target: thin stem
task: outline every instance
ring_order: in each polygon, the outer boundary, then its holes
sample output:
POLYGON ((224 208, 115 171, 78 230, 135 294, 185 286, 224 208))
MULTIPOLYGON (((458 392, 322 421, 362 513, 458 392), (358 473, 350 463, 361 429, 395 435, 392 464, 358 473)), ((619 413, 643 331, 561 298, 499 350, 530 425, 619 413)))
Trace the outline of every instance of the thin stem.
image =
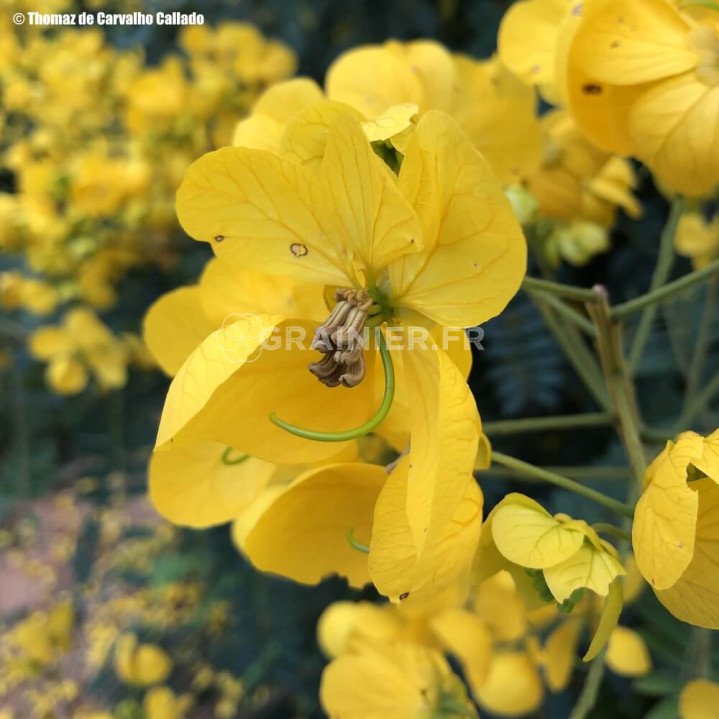
POLYGON ((561 488, 575 493, 591 500, 608 508, 622 516, 633 517, 633 509, 629 506, 602 493, 581 484, 567 477, 537 467, 507 455, 492 450, 492 462, 511 469, 512 469, 531 477, 545 481, 561 488))
POLYGON ((549 417, 527 418, 487 422, 483 424, 483 430, 486 434, 495 436, 516 434, 526 432, 533 432, 549 430, 570 430, 575 428, 604 426, 612 424, 612 416, 607 411, 573 415, 561 415, 549 417))
MULTIPOLYGON (((674 261, 674 240, 678 223, 683 209, 683 199, 679 196, 672 202, 669 217, 662 233, 657 263, 650 283, 649 294, 661 288, 666 283, 674 261)), ((645 308, 634 336, 629 355, 628 365, 631 373, 636 369, 650 334, 651 328, 656 312, 655 304, 648 304, 645 308)), ((616 316, 621 317, 621 313, 616 316)))
MULTIPOLYGON (((613 480, 626 479, 631 476, 631 471, 628 467, 610 466, 599 466, 593 467, 558 465, 556 466, 542 466, 540 468, 546 471, 563 475, 576 480, 613 480)), ((520 479, 524 481, 539 481, 537 480, 528 478, 520 472, 503 467, 494 467, 487 471, 487 475, 520 479)))
POLYGON ((612 311, 612 319, 622 319, 648 306, 653 305, 673 295, 703 282, 709 278, 719 275, 719 258, 702 269, 690 273, 652 292, 614 307, 612 311))
POLYGON ((348 441, 365 435, 373 431, 386 417, 391 407, 394 398, 395 388, 395 374, 391 356, 382 332, 378 330, 377 337, 379 351, 383 366, 385 387, 383 399, 377 411, 367 422, 356 428, 339 432, 324 432, 302 428, 284 421, 273 412, 269 416, 270 421, 289 432, 297 436, 315 441, 336 442, 348 441))
POLYGON ((529 294, 540 295, 540 300, 544 302, 552 308, 565 319, 572 323, 582 331, 591 337, 595 337, 596 331, 591 322, 561 299, 549 293, 537 293, 530 290, 529 294))
POLYGON ((30 450, 30 435, 27 418, 27 404, 25 392, 25 379, 13 356, 11 359, 13 387, 15 430, 15 445, 18 455, 18 462, 16 492, 19 497, 26 498, 30 495, 31 483, 30 450))
MULTIPOLYGON (((551 309, 543 302, 541 297, 537 295, 531 297, 546 325, 562 348, 577 374, 583 382, 585 386, 600 407, 606 410, 610 409, 610 402, 596 360, 576 331, 572 328, 563 326, 555 317, 551 309)), ((594 302, 597 296, 593 295, 594 302)))
POLYGON ((684 410, 688 407, 696 395, 699 387, 711 338, 711 331, 712 323, 716 315, 717 285, 716 279, 712 279, 708 283, 704 300, 704 305, 698 328, 694 350, 688 372, 684 410))
POLYGON ((612 321, 606 293, 603 288, 596 288, 600 301, 586 307, 596 326, 598 335, 597 346, 602 369, 616 414, 621 435, 638 486, 642 485, 646 467, 646 459, 640 433, 641 422, 634 389, 623 354, 620 328, 617 322, 612 321))
POLYGON ((524 289, 530 291, 539 291, 579 302, 590 302, 595 301, 596 297, 591 289, 579 288, 558 283, 548 280, 529 277, 525 277, 522 284, 524 289))
POLYGON ((232 457, 233 448, 229 446, 224 450, 221 459, 224 464, 230 466, 237 465, 244 462, 250 458, 250 455, 246 454, 241 454, 236 457, 232 457))
POLYGON ((604 657, 607 649, 605 647, 592 661, 583 687, 577 702, 573 708, 571 713, 569 719, 585 719, 593 709, 596 703, 600 687, 603 679, 605 668, 604 657))
POLYGON ((610 523, 600 522, 591 525, 596 532, 601 533, 609 534, 619 539, 626 541, 631 540, 631 533, 610 523))
POLYGON ((689 404, 679 420, 675 426, 676 431, 681 431, 688 428, 688 425, 704 410, 707 405, 719 391, 719 373, 717 373, 696 396, 689 404))

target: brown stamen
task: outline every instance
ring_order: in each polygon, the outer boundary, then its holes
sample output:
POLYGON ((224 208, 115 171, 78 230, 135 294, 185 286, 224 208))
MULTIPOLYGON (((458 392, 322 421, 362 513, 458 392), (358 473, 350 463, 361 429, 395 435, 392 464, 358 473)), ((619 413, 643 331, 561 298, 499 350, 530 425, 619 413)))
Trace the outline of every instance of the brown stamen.
POLYGON ((325 386, 334 387, 340 385, 351 387, 358 385, 366 375, 366 366, 363 354, 363 340, 362 333, 369 311, 372 306, 372 300, 367 290, 341 289, 335 293, 337 304, 333 309, 326 321, 317 329, 311 346, 325 355, 321 360, 310 365, 309 369, 325 386))

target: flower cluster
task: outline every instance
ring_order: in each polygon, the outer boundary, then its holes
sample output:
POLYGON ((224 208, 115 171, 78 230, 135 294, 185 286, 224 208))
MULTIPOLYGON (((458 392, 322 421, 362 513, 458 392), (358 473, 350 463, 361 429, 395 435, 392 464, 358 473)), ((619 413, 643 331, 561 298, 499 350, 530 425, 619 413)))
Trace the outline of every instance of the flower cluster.
MULTIPOLYGON (((158 66, 149 66, 140 50, 116 50, 97 29, 64 29, 58 33, 33 25, 16 28, 8 9, 0 20, 0 95, 2 99, 0 153, 0 249, 7 258, 0 274, 0 306, 15 312, 24 310, 43 318, 71 305, 82 312, 105 311, 117 304, 119 283, 129 270, 147 266, 169 268, 175 261, 178 236, 173 194, 191 160, 211 148, 230 143, 232 128, 267 85, 294 73, 295 57, 286 46, 266 39, 249 24, 227 22, 213 29, 202 25, 183 29, 180 39, 182 54, 167 54, 158 66)), ((61 371, 54 359, 48 369, 51 389, 64 393, 77 392, 86 384, 74 358, 75 366, 61 371)), ((100 382, 100 387, 118 386, 122 381, 100 382)), ((119 370, 107 369, 118 378, 119 370)))

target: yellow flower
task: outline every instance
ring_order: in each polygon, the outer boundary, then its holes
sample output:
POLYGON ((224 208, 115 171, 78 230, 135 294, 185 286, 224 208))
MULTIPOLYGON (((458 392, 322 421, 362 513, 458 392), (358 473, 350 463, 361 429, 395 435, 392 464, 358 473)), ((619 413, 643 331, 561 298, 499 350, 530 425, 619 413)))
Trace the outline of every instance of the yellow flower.
POLYGON ((61 394, 77 394, 83 390, 88 380, 88 371, 91 371, 102 389, 114 389, 124 386, 126 379, 127 349, 97 317, 92 311, 86 308, 79 307, 69 310, 65 315, 62 326, 45 326, 36 331, 29 339, 28 346, 31 353, 37 358, 49 362, 46 373, 46 379, 53 390, 61 394))
POLYGON ((525 178, 526 187, 537 198, 541 214, 552 219, 568 221, 585 220, 608 228, 614 223, 617 207, 622 207, 633 219, 641 215, 641 207, 631 192, 636 186, 636 178, 631 166, 627 161, 597 149, 585 139, 574 123, 570 115, 563 111, 552 111, 542 118, 545 142, 543 159, 538 168, 525 178))
POLYGON ((117 676, 123 681, 129 684, 143 686, 149 686, 162 683, 167 679, 172 668, 172 661, 165 651, 155 644, 138 643, 138 639, 136 635, 128 633, 120 636, 116 643, 114 665, 117 676))
POLYGON ((714 715, 719 699, 719 684, 705 679, 697 679, 687 683, 682 690, 679 700, 679 715, 681 719, 706 719, 714 715))
POLYGON ((420 115, 430 110, 440 110, 453 116, 477 149, 485 155, 495 173, 503 184, 508 184, 524 174, 538 162, 541 151, 541 136, 535 108, 536 102, 533 91, 504 68, 496 58, 481 62, 462 55, 452 55, 436 42, 424 40, 405 43, 391 41, 382 46, 367 46, 354 49, 341 55, 328 70, 326 84, 327 96, 354 107, 367 118, 376 119, 385 115, 392 107, 403 104, 417 106, 420 115))
POLYGON ((719 136, 714 131, 717 104, 719 100, 719 16, 715 11, 701 8, 679 9, 665 0, 588 0, 583 3, 582 18, 569 50, 568 88, 570 108, 578 125, 591 141, 607 151, 633 155, 648 165, 661 184, 684 194, 697 196, 709 193, 719 181, 719 136))
MULTIPOLYGON (((409 141, 398 179, 375 155, 356 118, 335 113, 319 143, 315 131, 296 134, 293 149, 320 158, 319 167, 310 169, 262 150, 228 148, 206 156, 191 167, 178 194, 178 215, 191 236, 212 243, 221 263, 232 272, 274 272, 311 284, 327 285, 338 301, 329 322, 344 324, 350 311, 354 330, 386 322, 394 326, 402 346, 410 347, 409 331, 437 325, 472 327, 500 311, 516 290, 523 275, 526 249, 521 231, 489 168, 450 118, 438 112, 424 113, 409 141)), ((331 527, 335 542, 298 554, 314 537, 309 532, 290 549, 288 539, 312 517, 322 525, 315 486, 330 480, 320 472, 304 476, 268 505, 252 527, 243 517, 243 530, 235 537, 257 565, 311 582, 334 570, 329 561, 334 555, 355 581, 367 576, 366 562, 341 536, 354 528, 361 543, 372 537, 368 569, 380 591, 396 600, 421 589, 430 593, 438 577, 451 582, 465 559, 449 555, 452 534, 461 529, 456 547, 472 555, 480 520, 481 496, 471 475, 479 439, 479 421, 474 401, 459 369, 433 342, 409 351, 389 348, 397 367, 397 401, 387 422, 412 433, 412 452, 384 482, 363 478, 368 503, 354 503, 336 472, 332 480, 347 506, 346 519, 357 523, 331 527), (279 522, 265 519, 281 507, 291 530, 269 536, 279 522), (278 541, 293 561, 265 549, 278 541), (401 408, 423 406, 421 414, 401 408)), ((317 319, 290 318, 275 305, 230 322, 207 337, 183 364, 170 388, 158 436, 157 451, 210 439, 260 459, 281 463, 311 463, 334 456, 344 444, 324 443, 289 434, 268 419, 275 410, 292 421, 326 432, 361 425, 378 403, 382 387, 376 353, 357 346, 344 356, 322 342, 323 324, 313 343, 324 351, 324 360, 311 366, 320 383, 305 368, 317 356, 307 347, 287 342, 263 351, 267 339, 297 330, 307 338, 317 331, 317 319)), ((371 467, 356 471, 380 477, 371 467)))
POLYGON ((538 670, 527 652, 511 650, 499 650, 493 656, 485 681, 475 692, 482 707, 493 713, 508 717, 520 716, 537 710, 541 705, 545 693, 538 670))
POLYGON ((148 690, 143 700, 143 708, 145 719, 184 719, 192 703, 192 698, 188 695, 177 696, 170 687, 162 686, 158 686, 148 690))
POLYGON ((719 629, 719 607, 715 599, 719 591, 719 574, 716 570, 717 513, 719 509, 719 434, 718 430, 705 438, 691 431, 681 434, 675 443, 670 441, 647 469, 644 491, 636 506, 632 539, 637 565, 659 600, 674 616, 692 624, 719 629))
POLYGON ((610 669, 621 676, 635 677, 647 674, 651 671, 652 664, 648 649, 642 637, 636 632, 626 627, 618 626, 612 632, 608 641, 605 662, 610 669))
POLYGON ((719 255, 719 215, 715 215, 711 221, 706 221, 699 212, 686 212, 680 217, 675 237, 675 248, 678 254, 690 258, 695 269, 703 268, 719 255))
POLYGON ((456 719, 476 717, 476 713, 459 678, 453 674, 449 665, 439 653, 423 646, 407 642, 394 642, 362 647, 357 653, 346 654, 332 661, 323 673, 320 691, 321 702, 330 719, 384 719, 391 717, 398 719, 425 719, 429 717, 440 719, 456 719))

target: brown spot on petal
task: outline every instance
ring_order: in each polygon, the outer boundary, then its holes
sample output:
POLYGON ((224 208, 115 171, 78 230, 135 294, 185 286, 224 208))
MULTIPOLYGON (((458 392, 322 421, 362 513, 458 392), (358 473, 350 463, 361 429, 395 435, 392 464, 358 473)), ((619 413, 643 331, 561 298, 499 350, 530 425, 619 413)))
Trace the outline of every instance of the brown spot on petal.
POLYGON ((225 236, 223 235, 217 235, 214 237, 214 241, 220 243, 218 242, 222 242, 225 238, 225 236))
POLYGON ((402 601, 403 601, 409 597, 410 593, 409 592, 405 592, 399 595, 399 600, 402 601))
POLYGON ((292 243, 290 246, 290 250, 292 254, 296 257, 303 257, 308 254, 308 250, 307 246, 301 243, 292 243))
POLYGON ((602 86, 597 84, 591 83, 587 83, 582 86, 582 92, 589 95, 598 95, 602 94, 603 90, 602 86))

